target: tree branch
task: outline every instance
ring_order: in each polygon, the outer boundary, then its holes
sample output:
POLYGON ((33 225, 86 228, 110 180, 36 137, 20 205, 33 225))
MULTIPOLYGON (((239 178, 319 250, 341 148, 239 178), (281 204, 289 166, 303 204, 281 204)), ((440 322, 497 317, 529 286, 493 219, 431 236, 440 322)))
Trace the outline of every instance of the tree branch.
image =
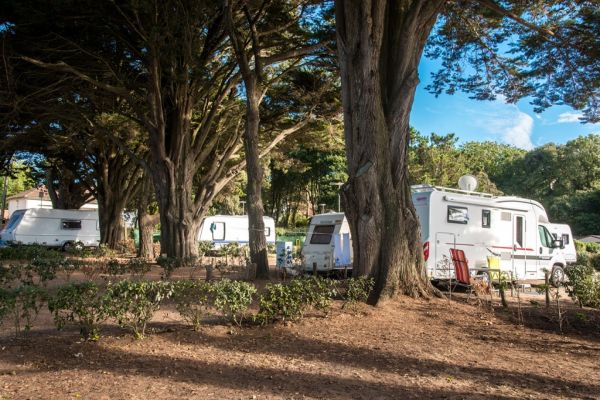
POLYGON ((555 37, 555 33, 548 29, 541 27, 537 26, 534 24, 530 23, 509 10, 505 9, 498 5, 495 1, 491 0, 476 0, 490 10, 495 12, 500 15, 504 16, 528 28, 541 34, 547 38, 551 38, 555 37))

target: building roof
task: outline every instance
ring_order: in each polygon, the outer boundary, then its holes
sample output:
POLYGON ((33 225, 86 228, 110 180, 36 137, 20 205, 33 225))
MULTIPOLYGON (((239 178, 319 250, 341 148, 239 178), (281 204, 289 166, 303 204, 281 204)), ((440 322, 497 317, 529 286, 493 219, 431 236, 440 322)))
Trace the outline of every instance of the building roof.
POLYGON ((588 235, 588 236, 577 239, 582 242, 587 242, 600 243, 600 235, 588 235))
POLYGON ((19 193, 13 195, 7 198, 7 200, 28 199, 33 199, 40 200, 39 194, 42 189, 44 194, 42 200, 50 201, 51 200, 48 194, 48 192, 44 186, 41 187, 29 189, 19 193))

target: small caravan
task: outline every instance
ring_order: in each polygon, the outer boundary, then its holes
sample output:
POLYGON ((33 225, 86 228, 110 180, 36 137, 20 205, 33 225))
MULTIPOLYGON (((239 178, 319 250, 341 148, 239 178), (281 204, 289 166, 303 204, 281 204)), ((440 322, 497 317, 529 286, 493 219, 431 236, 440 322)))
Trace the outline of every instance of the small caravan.
MULTIPOLYGON (((216 249, 226 244, 236 242, 240 244, 249 244, 249 221, 247 215, 216 215, 205 217, 198 232, 198 241, 212 241, 216 249)), ((263 219, 265 227, 265 236, 268 244, 275 244, 275 223, 273 218, 264 216, 263 219)))
POLYGON ((313 216, 311 219, 306 238, 302 248, 303 268, 306 271, 313 271, 315 265, 318 272, 330 271, 338 269, 352 268, 352 246, 349 225, 343 213, 327 213, 313 216))
POLYGON ((97 210, 70 210, 33 208, 17 210, 13 212, 5 227, 0 233, 0 240, 12 244, 26 245, 35 244, 52 247, 68 248, 69 246, 88 247, 98 247, 100 240, 99 220, 97 210))

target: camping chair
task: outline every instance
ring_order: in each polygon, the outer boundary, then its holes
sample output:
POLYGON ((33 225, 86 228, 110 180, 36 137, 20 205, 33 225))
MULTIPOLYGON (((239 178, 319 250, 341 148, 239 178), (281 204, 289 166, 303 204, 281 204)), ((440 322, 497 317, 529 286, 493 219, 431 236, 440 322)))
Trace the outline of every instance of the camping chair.
MULTIPOLYGON (((468 266, 468 262, 466 258, 463 250, 455 249, 450 249, 451 259, 454 266, 456 283, 454 287, 455 288, 458 286, 464 287, 468 290, 468 294, 467 301, 468 301, 473 293, 475 293, 473 279, 470 274, 470 270, 468 266)), ((452 292, 452 280, 450 280, 450 289, 452 292)))

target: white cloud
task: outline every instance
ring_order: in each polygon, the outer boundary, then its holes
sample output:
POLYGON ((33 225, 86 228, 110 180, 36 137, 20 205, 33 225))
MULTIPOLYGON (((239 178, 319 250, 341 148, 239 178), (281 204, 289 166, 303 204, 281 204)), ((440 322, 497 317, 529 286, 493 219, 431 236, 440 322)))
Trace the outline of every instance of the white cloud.
POLYGON ((522 112, 516 105, 503 103, 501 97, 499 101, 488 103, 479 110, 466 110, 473 118, 472 123, 479 129, 485 131, 485 133, 493 135, 500 141, 526 150, 530 150, 534 148, 531 137, 534 124, 534 120, 529 114, 522 112))
POLYGON ((517 114, 513 125, 506 126, 502 133, 504 141, 507 143, 526 150, 530 150, 534 147, 531 141, 531 135, 534 121, 532 117, 527 114, 522 112, 517 109, 517 114))
POLYGON ((563 112, 565 113, 561 113, 558 117, 557 123, 566 123, 581 122, 580 119, 583 115, 581 113, 571 112, 563 112))

